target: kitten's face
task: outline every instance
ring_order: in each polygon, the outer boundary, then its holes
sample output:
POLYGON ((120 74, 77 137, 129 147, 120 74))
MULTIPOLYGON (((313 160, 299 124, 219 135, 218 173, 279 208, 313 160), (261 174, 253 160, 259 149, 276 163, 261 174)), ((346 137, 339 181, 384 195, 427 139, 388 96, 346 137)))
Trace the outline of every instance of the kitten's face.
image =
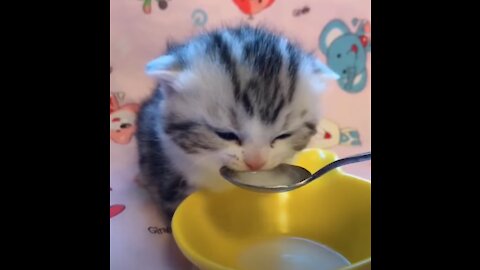
MULTIPOLYGON (((199 69, 195 72, 186 72, 181 74, 173 87, 183 90, 169 92, 163 104, 164 128, 166 135, 184 151, 204 164, 208 164, 212 168, 218 169, 222 166, 227 166, 235 170, 249 170, 270 169, 285 161, 307 145, 311 137, 316 132, 315 127, 318 120, 318 96, 312 89, 310 78, 299 77, 297 89, 293 99, 289 104, 281 106, 273 121, 267 123, 261 112, 254 112, 251 116, 247 111, 243 103, 235 101, 229 76, 225 71, 214 66, 199 69)), ((265 108, 270 112, 275 111, 275 105, 285 98, 272 98, 271 104, 266 104, 265 108)), ((254 111, 260 107, 251 102, 254 111)))
POLYGON ((165 97, 160 108, 163 119, 163 133, 193 159, 215 170, 225 165, 236 170, 253 170, 270 169, 281 163, 306 146, 315 131, 315 126, 318 121, 319 93, 324 87, 324 76, 338 78, 331 70, 283 38, 262 29, 247 27, 226 29, 206 34, 170 50, 167 54, 147 64, 147 73, 157 78, 165 97))

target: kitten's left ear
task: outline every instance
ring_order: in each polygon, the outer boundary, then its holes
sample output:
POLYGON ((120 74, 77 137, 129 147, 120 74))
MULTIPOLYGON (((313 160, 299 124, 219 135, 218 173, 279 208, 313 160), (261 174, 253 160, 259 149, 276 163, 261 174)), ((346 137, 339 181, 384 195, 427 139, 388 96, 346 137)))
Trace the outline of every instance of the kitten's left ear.
POLYGON ((330 80, 337 80, 341 77, 340 76, 327 66, 317 59, 316 58, 313 62, 313 73, 316 74, 320 75, 323 79, 330 80))
POLYGON ((177 58, 173 56, 169 55, 164 55, 150 62, 146 65, 146 69, 145 71, 147 75, 167 84, 171 85, 181 71, 181 67, 179 62, 177 58))
POLYGON ((310 83, 313 90, 318 93, 323 92, 327 87, 327 83, 328 85, 330 81, 331 82, 340 78, 336 73, 324 64, 318 60, 317 59, 313 59, 313 60, 310 67, 311 69, 310 73, 311 72, 313 76, 310 76, 310 83))

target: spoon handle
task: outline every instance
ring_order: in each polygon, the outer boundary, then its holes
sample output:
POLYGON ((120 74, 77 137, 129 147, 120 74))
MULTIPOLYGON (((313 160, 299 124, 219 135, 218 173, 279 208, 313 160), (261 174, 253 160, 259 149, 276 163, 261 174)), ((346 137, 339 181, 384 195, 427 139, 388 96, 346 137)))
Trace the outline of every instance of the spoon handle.
POLYGON ((311 181, 334 169, 338 167, 354 163, 362 162, 363 161, 370 160, 371 158, 371 152, 366 152, 368 153, 365 153, 349 157, 337 160, 327 165, 316 172, 310 177, 309 176, 309 181, 311 181))

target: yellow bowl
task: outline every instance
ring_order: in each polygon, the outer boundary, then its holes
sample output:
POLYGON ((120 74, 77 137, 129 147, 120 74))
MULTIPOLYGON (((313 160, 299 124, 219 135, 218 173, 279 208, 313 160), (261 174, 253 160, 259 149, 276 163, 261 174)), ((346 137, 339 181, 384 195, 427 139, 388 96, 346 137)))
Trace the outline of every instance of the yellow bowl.
MULTIPOLYGON (((282 236, 300 237, 324 244, 340 253, 352 263, 347 269, 370 269, 371 243, 371 186, 370 181, 346 174, 340 168, 330 172, 321 178, 301 188, 286 193, 258 193, 237 188, 221 193, 213 193, 205 191, 199 191, 186 198, 177 209, 172 222, 172 230, 175 241, 184 255, 194 264, 201 269, 210 270, 238 270, 238 258, 243 251, 266 239, 282 236)), ((292 163, 303 167, 313 172, 338 158, 332 152, 315 149, 308 149, 301 152, 294 158, 292 163)))

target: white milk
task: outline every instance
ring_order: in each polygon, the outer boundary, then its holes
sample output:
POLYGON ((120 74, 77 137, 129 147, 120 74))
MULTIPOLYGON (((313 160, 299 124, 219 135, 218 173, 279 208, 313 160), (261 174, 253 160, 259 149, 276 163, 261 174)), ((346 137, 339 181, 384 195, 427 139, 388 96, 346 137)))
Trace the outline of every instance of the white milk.
POLYGON ((350 262, 340 254, 326 246, 306 239, 289 237, 285 237, 269 241, 263 242, 248 249, 241 254, 238 261, 238 267, 242 270, 323 270, 335 270, 350 265, 350 262))
POLYGON ((272 171, 262 171, 260 172, 251 172, 248 177, 244 177, 239 179, 242 183, 252 185, 260 185, 262 186, 273 187, 282 185, 289 186, 297 182, 284 173, 272 171))

